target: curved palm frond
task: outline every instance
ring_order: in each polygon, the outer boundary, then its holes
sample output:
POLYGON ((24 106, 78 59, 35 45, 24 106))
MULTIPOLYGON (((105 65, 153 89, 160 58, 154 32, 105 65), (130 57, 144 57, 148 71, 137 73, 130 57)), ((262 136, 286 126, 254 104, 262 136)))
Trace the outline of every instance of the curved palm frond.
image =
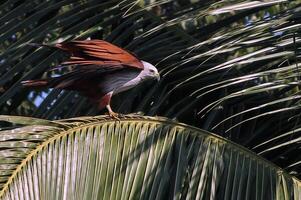
POLYGON ((8 122, 6 130, 0 131, 1 140, 0 160, 1 176, 1 190, 0 194, 3 199, 71 199, 171 199, 175 198, 198 199, 245 199, 249 198, 268 199, 300 199, 300 181, 289 175, 281 169, 244 148, 221 137, 199 129, 163 118, 141 117, 128 115, 116 122, 103 116, 77 118, 55 121, 50 121, 31 118, 8 116, 1 116, 0 120, 8 122))

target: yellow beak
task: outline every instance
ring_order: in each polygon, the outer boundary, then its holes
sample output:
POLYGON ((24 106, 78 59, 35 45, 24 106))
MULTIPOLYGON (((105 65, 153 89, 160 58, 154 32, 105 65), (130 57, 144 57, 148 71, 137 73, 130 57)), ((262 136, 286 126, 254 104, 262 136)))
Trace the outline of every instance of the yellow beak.
POLYGON ((160 82, 160 74, 158 73, 156 73, 155 76, 158 82, 159 80, 160 82))

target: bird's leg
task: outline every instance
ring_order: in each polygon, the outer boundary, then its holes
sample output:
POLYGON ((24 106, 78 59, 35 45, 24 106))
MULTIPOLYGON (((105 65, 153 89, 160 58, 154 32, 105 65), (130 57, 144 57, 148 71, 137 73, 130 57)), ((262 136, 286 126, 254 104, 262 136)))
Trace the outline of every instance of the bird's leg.
POLYGON ((119 117, 123 115, 119 114, 120 113, 115 113, 112 109, 110 105, 111 98, 113 94, 113 92, 110 92, 106 94, 107 95, 102 96, 100 100, 98 100, 98 106, 99 110, 102 110, 105 106, 108 111, 109 112, 104 114, 108 114, 111 118, 118 120, 120 120, 119 117))
POLYGON ((119 119, 120 115, 120 114, 114 112, 111 107, 110 104, 111 98, 113 94, 113 92, 111 92, 107 94, 102 98, 104 99, 103 104, 104 102, 108 111, 108 115, 112 118, 118 120, 121 120, 119 119))
POLYGON ((106 104, 106 107, 109 113, 108 114, 109 116, 117 120, 121 120, 117 117, 119 117, 119 114, 114 112, 113 111, 109 103, 107 106, 106 104))

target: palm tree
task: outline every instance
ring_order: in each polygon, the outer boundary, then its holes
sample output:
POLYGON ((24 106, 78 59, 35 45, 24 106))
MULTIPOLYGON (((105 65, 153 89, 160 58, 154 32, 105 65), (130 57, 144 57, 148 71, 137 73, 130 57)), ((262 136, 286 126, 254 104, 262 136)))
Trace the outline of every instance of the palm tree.
MULTIPOLYGON (((212 1, 137 1, 128 0, 118 1, 79 1, 71 0, 29 1, 7 0, 1 2, 0 9, 1 32, 0 81, 0 113, 8 115, 20 115, 54 120, 78 116, 102 114, 76 93, 56 90, 32 91, 22 88, 20 81, 41 76, 53 76, 63 72, 55 71, 51 74, 42 74, 48 67, 58 65, 65 57, 58 52, 43 48, 36 49, 25 44, 30 42, 45 43, 75 39, 104 39, 133 51, 143 59, 157 65, 163 78, 157 85, 146 84, 118 96, 113 100, 115 109, 120 112, 127 113, 140 111, 149 116, 164 116, 217 134, 249 149, 255 153, 274 163, 296 177, 289 184, 285 182, 287 175, 277 183, 285 185, 293 185, 300 176, 299 120, 300 100, 299 88, 300 80, 299 66, 300 48, 300 1, 273 0, 259 1, 212 1)), ((225 182, 222 188, 231 187, 232 192, 236 186, 225 182)), ((298 194, 284 192, 288 198, 298 194)), ((210 179, 214 178, 214 173, 210 173, 210 179)), ((7 179, 3 179, 3 185, 7 184, 7 179)), ((7 123, 3 122, 1 126, 6 127, 7 123)), ((235 177, 233 171, 228 175, 235 177)), ((208 151, 211 156, 217 155, 208 151)), ((205 192, 204 197, 211 193, 205 192)), ((16 142, 20 140, 9 138, 16 142)))

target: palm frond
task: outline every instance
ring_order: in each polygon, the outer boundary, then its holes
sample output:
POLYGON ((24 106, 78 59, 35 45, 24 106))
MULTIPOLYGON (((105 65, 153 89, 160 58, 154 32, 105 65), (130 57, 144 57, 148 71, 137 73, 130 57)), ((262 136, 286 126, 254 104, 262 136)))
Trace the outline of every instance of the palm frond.
POLYGON ((113 120, 103 116, 85 117, 54 121, 8 116, 0 116, 0 121, 5 121, 12 125, 5 130, 0 131, 1 141, 0 159, 1 177, 0 194, 3 199, 10 199, 15 197, 21 199, 68 199, 166 199, 175 198, 198 199, 244 199, 257 197, 263 199, 298 199, 300 195, 300 181, 273 164, 259 157, 241 146, 211 133, 183 124, 172 121, 165 118, 141 117, 128 115, 118 121, 113 120))

